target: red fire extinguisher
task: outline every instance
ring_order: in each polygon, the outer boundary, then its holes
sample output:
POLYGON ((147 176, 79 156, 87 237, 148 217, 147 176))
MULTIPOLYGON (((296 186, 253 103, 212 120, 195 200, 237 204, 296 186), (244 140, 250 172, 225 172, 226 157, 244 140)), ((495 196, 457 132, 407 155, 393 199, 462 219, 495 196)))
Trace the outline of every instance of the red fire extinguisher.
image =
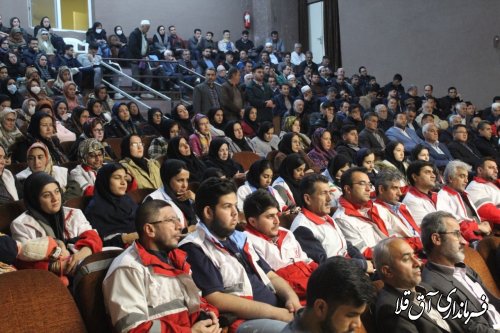
POLYGON ((245 11, 244 15, 243 19, 244 17, 244 26, 246 29, 250 29, 251 27, 251 16, 249 12, 247 11, 245 11))

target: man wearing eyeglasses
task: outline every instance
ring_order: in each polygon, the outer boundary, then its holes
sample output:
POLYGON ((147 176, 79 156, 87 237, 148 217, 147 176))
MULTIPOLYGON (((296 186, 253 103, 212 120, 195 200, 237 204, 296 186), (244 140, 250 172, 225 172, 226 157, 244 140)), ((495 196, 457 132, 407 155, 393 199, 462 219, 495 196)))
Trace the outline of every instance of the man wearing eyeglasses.
POLYGON ((186 253, 177 248, 181 236, 182 224, 169 204, 161 200, 152 200, 141 205, 137 210, 135 222, 139 240, 134 243, 113 261, 103 282, 103 292, 105 305, 111 317, 112 323, 117 332, 176 332, 219 333, 220 329, 217 317, 218 310, 199 296, 199 291, 190 275, 190 267, 186 260, 186 253))
POLYGON ((339 200, 339 206, 333 216, 333 218, 340 228, 346 239, 352 243, 364 255, 367 260, 372 259, 372 251, 374 246, 380 241, 389 236, 387 228, 378 211, 378 207, 370 200, 370 194, 372 185, 365 169, 356 167, 345 171, 341 178, 341 186, 343 194, 339 200))
POLYGON ((500 315, 497 309, 500 309, 500 299, 491 294, 484 288, 478 274, 463 263, 465 256, 464 248, 468 244, 461 235, 459 224, 452 214, 444 211, 439 211, 426 215, 421 225, 421 238, 428 260, 422 272, 422 280, 436 290, 443 294, 443 300, 438 304, 442 307, 450 305, 451 316, 454 317, 458 310, 464 315, 456 320, 466 326, 468 332, 497 332, 500 327, 500 315), (465 321, 469 319, 470 314, 470 321, 465 325, 465 321), (461 308, 467 305, 467 309, 461 308))

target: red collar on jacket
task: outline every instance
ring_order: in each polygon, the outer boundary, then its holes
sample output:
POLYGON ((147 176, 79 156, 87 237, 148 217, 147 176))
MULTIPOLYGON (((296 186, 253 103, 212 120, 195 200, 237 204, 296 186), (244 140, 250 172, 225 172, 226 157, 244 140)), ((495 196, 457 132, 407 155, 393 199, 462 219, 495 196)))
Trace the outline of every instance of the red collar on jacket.
POLYGON ((374 206, 372 201, 368 201, 364 206, 360 206, 353 203, 349 201, 342 195, 339 200, 339 205, 343 207, 346 215, 356 217, 368 222, 375 224, 381 232, 383 232, 387 237, 389 234, 384 222, 380 217, 376 206, 374 206), (370 219, 360 213, 358 210, 362 208, 368 208, 368 212, 370 219))
POLYGON ((168 253, 168 257, 171 261, 173 265, 166 263, 161 260, 156 256, 147 251, 137 240, 135 243, 136 249, 142 261, 145 266, 151 266, 155 273, 164 275, 169 276, 177 276, 180 274, 190 274, 190 265, 186 262, 187 255, 185 252, 179 249, 173 249, 168 253))
MULTIPOLYGON (((398 210, 401 214, 412 227, 412 228, 420 234, 421 233, 421 229, 420 228, 416 223, 413 217, 407 208, 405 204, 399 202, 398 206, 398 210)), ((391 207, 385 202, 377 198, 375 202, 385 207, 394 215, 401 220, 401 219, 398 215, 394 213, 391 207)))
POLYGON ((331 224, 335 229, 335 225, 333 219, 328 215, 327 214, 322 217, 309 210, 308 209, 303 207, 301 210, 303 214, 306 218, 310 220, 317 225, 321 225, 325 223, 331 224))
POLYGON ((492 182, 484 179, 485 178, 477 177, 478 176, 474 177, 474 181, 478 182, 479 183, 486 184, 490 184, 499 188, 500 188, 500 179, 496 179, 498 180, 496 182, 492 182))
POLYGON ((411 186, 408 192, 417 197, 431 201, 431 202, 436 208, 437 197, 437 193, 432 191, 430 191, 430 197, 429 195, 422 192, 415 187, 413 186, 411 186))
POLYGON ((269 242, 277 245, 280 250, 282 245, 283 241, 287 234, 287 231, 280 229, 278 231, 278 235, 275 237, 269 237, 265 235, 256 229, 251 225, 247 223, 247 224, 244 230, 252 234, 269 242))

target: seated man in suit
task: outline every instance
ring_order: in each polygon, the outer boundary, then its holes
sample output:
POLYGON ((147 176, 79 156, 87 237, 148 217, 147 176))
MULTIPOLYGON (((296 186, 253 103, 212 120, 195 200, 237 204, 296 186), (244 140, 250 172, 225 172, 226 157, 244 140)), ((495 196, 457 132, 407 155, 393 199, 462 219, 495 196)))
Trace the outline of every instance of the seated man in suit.
POLYGON ((373 287, 368 277, 350 260, 340 257, 335 257, 329 259, 316 270, 310 277, 307 289, 307 306, 297 311, 293 320, 280 333, 317 332, 331 333, 338 332, 352 332, 356 329, 361 327, 361 315, 372 300, 374 295, 373 287))
POLYGON ((439 169, 443 169, 453 158, 450 152, 446 146, 438 141, 439 131, 436 125, 432 123, 428 123, 423 126, 422 130, 425 140, 424 144, 428 149, 431 157, 435 164, 439 169))
POLYGON ((367 112, 363 117, 365 127, 359 134, 359 146, 365 148, 369 148, 374 151, 376 155, 383 156, 383 152, 385 151, 386 144, 390 141, 389 140, 383 131, 378 128, 378 123, 379 119, 377 114, 372 112, 367 112))
MULTIPOLYGON (((424 282, 430 285, 433 289, 442 293, 444 297, 452 299, 454 309, 463 313, 463 317, 454 320, 464 324, 469 320, 466 326, 469 332, 497 332, 500 327, 500 314, 497 309, 500 309, 500 299, 494 296, 483 286, 478 274, 464 264, 465 255, 464 247, 468 244, 461 235, 459 224, 452 214, 444 211, 438 211, 425 216, 421 226, 421 232, 422 241, 428 260, 422 272, 422 278, 424 282), (467 308, 462 309, 462 302, 467 308)), ((455 316, 455 310, 451 316, 455 316)))
POLYGON ((460 124, 453 127, 453 141, 448 144, 449 150, 454 159, 458 159, 474 167, 475 167, 482 157, 482 155, 475 146, 474 144, 468 142, 468 134, 467 127, 464 125, 460 124))
POLYGON ((428 333, 449 332, 465 332, 458 326, 458 321, 449 319, 444 320, 442 314, 436 310, 434 305, 424 310, 416 299, 417 296, 426 295, 430 288, 421 283, 421 263, 408 243, 401 238, 387 238, 377 244, 374 250, 375 265, 381 279, 384 283, 384 288, 380 290, 377 298, 375 318, 378 332, 424 332, 428 333), (411 306, 402 305, 401 299, 412 302, 411 306), (421 316, 414 316, 421 312, 421 316))
POLYGON ((394 120, 394 126, 388 129, 385 133, 389 140, 398 141, 404 143, 405 151, 408 155, 414 149, 416 145, 424 143, 418 136, 415 131, 407 127, 407 117, 405 113, 401 113, 397 114, 394 120))

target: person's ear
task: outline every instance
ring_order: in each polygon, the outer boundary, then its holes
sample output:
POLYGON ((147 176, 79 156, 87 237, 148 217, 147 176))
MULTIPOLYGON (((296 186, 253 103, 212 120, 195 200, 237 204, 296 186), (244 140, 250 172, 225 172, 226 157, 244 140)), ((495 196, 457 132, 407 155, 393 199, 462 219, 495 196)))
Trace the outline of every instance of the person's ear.
POLYGON ((303 199, 306 205, 309 206, 310 206, 312 202, 310 194, 304 193, 303 195, 303 199))
POLYGON ((149 238, 154 238, 155 236, 155 230, 153 225, 148 223, 145 223, 143 227, 143 233, 149 238))
POLYGON ((211 207, 209 206, 205 206, 203 209, 203 217, 206 222, 211 222, 213 220, 214 214, 214 213, 211 207))
POLYGON ((256 228, 257 222, 257 218, 253 217, 250 217, 246 219, 247 223, 251 225, 252 227, 256 228))
POLYGON ((326 301, 322 299, 318 298, 319 299, 316 299, 313 305, 313 310, 317 318, 319 318, 320 321, 324 321, 326 319, 328 312, 328 305, 326 301))
POLYGON ((393 273, 389 265, 383 265, 380 269, 382 276, 390 278, 393 277, 393 273))

